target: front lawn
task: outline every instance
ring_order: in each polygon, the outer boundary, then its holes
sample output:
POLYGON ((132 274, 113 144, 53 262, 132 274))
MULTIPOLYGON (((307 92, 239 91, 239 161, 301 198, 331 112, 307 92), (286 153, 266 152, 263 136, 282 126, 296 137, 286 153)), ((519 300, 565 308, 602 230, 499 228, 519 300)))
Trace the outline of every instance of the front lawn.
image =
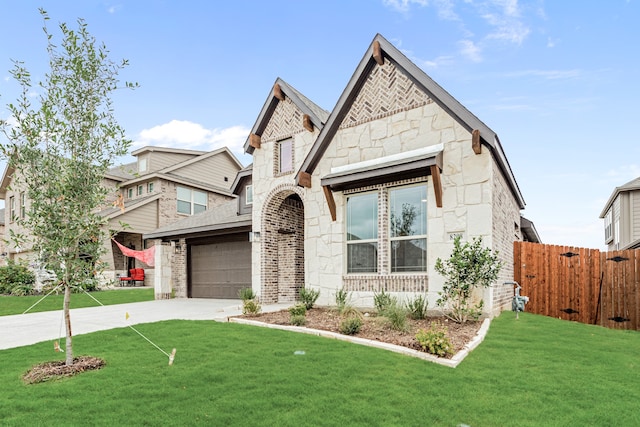
POLYGON ((64 355, 53 353, 50 342, 0 352, 0 421, 4 425, 258 425, 272 426, 327 425, 471 426, 640 425, 640 411, 636 410, 640 395, 640 336, 637 332, 617 331, 524 313, 517 322, 509 311, 493 321, 485 341, 454 369, 373 348, 308 335, 230 323, 206 321, 169 321, 135 326, 138 330, 167 352, 177 348, 174 366, 167 366, 168 358, 127 327, 74 337, 75 354, 105 358, 107 367, 62 380, 32 385, 24 385, 20 378, 31 366, 47 360, 62 359, 64 355))
MULTIPOLYGON (((154 299, 154 289, 150 288, 122 289, 90 292, 92 296, 104 305, 120 304, 134 302, 150 301, 154 299)), ((0 316, 8 315, 21 314, 30 307, 41 299, 43 296, 12 296, 0 295, 0 316)), ((57 310, 63 310, 63 293, 57 294, 52 294, 47 297, 30 310, 29 313, 57 310)), ((84 293, 75 293, 71 295, 70 306, 73 308, 94 307, 99 305, 94 299, 84 293)))

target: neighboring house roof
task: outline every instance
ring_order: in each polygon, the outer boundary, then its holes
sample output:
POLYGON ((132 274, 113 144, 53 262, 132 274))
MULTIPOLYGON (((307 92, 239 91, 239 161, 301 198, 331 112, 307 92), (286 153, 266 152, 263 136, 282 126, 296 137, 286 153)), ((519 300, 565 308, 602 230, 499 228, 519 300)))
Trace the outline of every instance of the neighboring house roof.
MULTIPOLYGON (((497 134, 481 121, 412 62, 403 54, 383 37, 379 33, 374 39, 354 73, 331 113, 314 144, 307 155, 296 175, 297 182, 302 171, 310 174, 314 171, 350 109, 360 90, 366 82, 368 76, 373 68, 377 64, 374 55, 374 46, 379 44, 383 56, 403 72, 423 91, 455 120, 468 131, 479 130, 481 143, 488 147, 494 156, 500 169, 506 178, 508 185, 522 210, 525 206, 525 202, 499 140, 497 134)), ((253 131, 259 134, 259 130, 253 131)))
POLYGON ((98 213, 107 219, 112 219, 120 216, 131 211, 131 210, 139 208, 149 203, 159 199, 162 195, 159 193, 148 195, 148 196, 131 199, 124 201, 124 210, 119 207, 115 206, 104 209, 98 213))
POLYGON ((537 231, 533 222, 522 216, 521 217, 521 222, 520 227, 524 237, 524 241, 536 243, 542 243, 537 231))
POLYGON ((121 165, 110 168, 105 177, 118 181, 125 181, 133 178, 136 176, 134 171, 137 171, 137 162, 130 163, 121 165))
POLYGON ((149 174, 140 176, 133 179, 129 180, 122 184, 122 187, 124 187, 137 184, 137 183, 147 181, 154 178, 160 178, 177 183, 186 185, 204 190, 218 193, 223 195, 230 196, 232 195, 231 191, 228 189, 206 183, 189 178, 170 173, 153 172, 149 174))
POLYGON ((217 149, 210 152, 206 152, 195 157, 173 165, 167 167, 158 171, 161 173, 168 173, 177 170, 181 168, 216 155, 223 154, 227 154, 237 166, 238 168, 242 168, 243 166, 240 162, 226 146, 221 148, 217 149))
POLYGON ((253 163, 252 163, 238 172, 231 186, 231 192, 236 195, 239 194, 241 189, 239 187, 243 180, 248 177, 252 177, 253 167, 253 163))
MULTIPOLYGON (((273 87, 279 86, 282 93, 290 99, 302 113, 308 115, 310 120, 316 128, 321 129, 329 116, 329 112, 323 109, 314 103, 280 78, 277 78, 273 87)), ((259 114, 257 119, 249 134, 261 135, 268 123, 279 101, 272 90, 266 100, 264 105, 259 114)), ((254 147, 250 146, 250 140, 248 137, 244 145, 245 152, 253 155, 254 147)))
POLYGON ((219 206, 195 215, 186 218, 166 226, 157 229, 150 233, 143 235, 143 239, 152 239, 176 237, 187 238, 196 235, 223 233, 226 234, 235 229, 246 231, 250 230, 252 221, 251 214, 237 215, 237 200, 233 199, 219 206))
POLYGON ((615 188, 608 200, 605 206, 600 215, 600 218, 604 218, 611 207, 614 201, 620 193, 629 191, 640 190, 640 177, 639 177, 632 180, 621 186, 615 188))
POLYGON ((131 152, 131 155, 136 156, 143 154, 147 152, 160 152, 176 154, 185 154, 198 156, 207 153, 206 151, 174 148, 167 147, 151 146, 146 146, 131 152))
POLYGON ((6 192, 10 184, 11 178, 13 174, 15 171, 13 167, 9 166, 9 164, 7 164, 3 173, 2 179, 0 183, 0 198, 4 199, 6 196, 6 192))

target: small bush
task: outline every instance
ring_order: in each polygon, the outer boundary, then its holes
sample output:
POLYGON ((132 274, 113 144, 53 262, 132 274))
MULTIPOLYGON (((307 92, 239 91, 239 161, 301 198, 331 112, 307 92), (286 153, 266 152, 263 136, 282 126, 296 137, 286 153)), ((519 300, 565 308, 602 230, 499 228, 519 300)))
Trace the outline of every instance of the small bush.
POLYGON ((357 334, 360 330, 363 324, 363 320, 359 317, 354 316, 350 316, 343 319, 340 324, 339 329, 340 333, 347 335, 353 335, 357 334))
POLYGON ((247 300, 243 300, 243 311, 242 309, 243 314, 248 315, 255 315, 261 312, 261 307, 259 303, 258 303, 256 299, 245 299, 247 300))
POLYGON ((252 288, 242 288, 238 293, 238 294, 242 301, 252 300, 256 299, 256 295, 253 290, 252 288))
POLYGON ((35 279, 35 274, 24 265, 9 259, 6 266, 0 267, 0 294, 14 294, 14 288, 17 288, 15 292, 18 293, 22 293, 26 292, 31 293, 35 279))
POLYGON ((374 293, 374 305, 377 311, 380 315, 384 315, 386 309, 393 304, 394 299, 387 293, 383 290, 379 293, 374 293))
POLYGON ((288 310, 291 316, 305 316, 307 309, 305 305, 306 304, 300 303, 289 308, 288 310))
POLYGON ((348 304, 351 296, 350 293, 343 288, 341 288, 341 289, 337 291, 335 295, 335 299, 336 305, 338 312, 342 313, 344 309, 348 304))
POLYGON ((415 337, 422 349, 427 352, 435 355, 439 357, 444 357, 452 352, 453 347, 449 339, 446 335, 445 329, 436 325, 435 323, 432 323, 429 330, 421 329, 419 330, 415 337))
POLYGON ((421 320, 426 318, 427 316, 428 301, 423 295, 419 295, 412 300, 407 301, 407 309, 409 313, 409 317, 414 320, 421 320))
POLYGON ((385 310, 384 315, 387 319, 390 328, 394 330, 403 332, 408 330, 407 317, 407 311, 405 307, 398 303, 394 302, 385 310))
POLYGON ((303 315, 291 315, 290 318, 290 324, 297 326, 304 326, 306 323, 306 317, 303 315))
POLYGON ((316 290, 307 288, 300 288, 299 294, 301 302, 305 304, 307 310, 311 309, 317 300, 320 294, 320 290, 316 290))
POLYGON ((343 318, 354 317, 356 317, 362 320, 364 319, 364 316, 362 312, 356 308, 351 305, 348 304, 343 307, 341 314, 343 318))

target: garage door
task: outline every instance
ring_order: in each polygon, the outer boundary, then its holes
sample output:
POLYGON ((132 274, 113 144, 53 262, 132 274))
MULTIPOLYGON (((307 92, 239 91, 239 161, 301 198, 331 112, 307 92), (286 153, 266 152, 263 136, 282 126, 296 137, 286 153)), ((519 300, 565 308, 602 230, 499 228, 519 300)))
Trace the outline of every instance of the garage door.
POLYGON ((251 244, 247 241, 234 241, 210 244, 192 245, 190 256, 190 296, 194 298, 223 298, 238 299, 238 293, 240 289, 251 287, 251 244))

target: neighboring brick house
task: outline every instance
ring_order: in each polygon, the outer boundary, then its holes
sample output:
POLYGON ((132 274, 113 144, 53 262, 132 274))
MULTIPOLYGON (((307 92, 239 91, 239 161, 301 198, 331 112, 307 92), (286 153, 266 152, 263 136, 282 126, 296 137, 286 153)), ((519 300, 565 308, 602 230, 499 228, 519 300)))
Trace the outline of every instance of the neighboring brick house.
MULTIPOLYGON (((235 215, 251 213, 251 231, 243 231, 242 240, 251 253, 251 284, 263 303, 292 302, 304 285, 321 291, 319 304, 331 304, 338 289, 351 291, 357 305, 371 306, 375 292, 401 292, 405 296, 425 293, 433 307, 444 280, 434 270, 435 259, 450 257, 453 238, 460 234, 465 241, 482 236, 487 246, 498 251, 504 264, 499 280, 483 294, 487 312, 497 312, 509 304, 514 292, 502 282, 513 279, 513 242, 517 240, 539 240, 532 223, 519 215, 525 204, 497 135, 379 34, 373 41, 331 113, 327 113, 281 79, 277 79, 247 139, 244 150, 253 155, 253 166, 239 173, 232 189, 238 196, 250 189, 250 205, 240 200, 235 215)), ((174 282, 178 276, 188 278, 195 274, 189 248, 198 241, 197 228, 177 224, 144 236, 164 242, 181 242, 185 272, 171 272, 174 282)), ((215 224, 216 219, 203 216, 197 227, 215 228, 220 237, 230 216, 215 224)), ((187 280, 176 296, 194 296, 187 280)))
POLYGON ((617 250, 636 249, 640 248, 640 176, 619 187, 615 188, 600 215, 600 218, 604 220, 604 231, 605 243, 609 251, 617 250))
MULTIPOLYGON (((105 176, 103 185, 114 190, 101 213, 108 221, 108 229, 118 233, 113 237, 120 243, 137 251, 148 247, 142 239, 142 234, 176 221, 216 207, 233 198, 230 187, 242 165, 226 147, 211 152, 148 146, 132 152, 137 162, 113 168, 105 176), (124 230, 121 223, 128 224, 124 230)), ((153 269, 132 258, 124 256, 119 248, 112 241, 105 241, 105 254, 101 260, 108 265, 104 273, 106 282, 116 280, 118 276, 126 276, 129 269, 139 267, 146 268, 145 284, 153 283, 153 269)), ((10 189, 12 171, 9 167, 5 172, 0 190, 0 197, 4 197, 6 206, 13 207, 7 210, 4 218, 9 230, 15 226, 14 217, 27 213, 29 201, 25 199, 24 193, 10 189)), ((8 256, 12 258, 35 257, 25 248, 16 248, 9 246, 8 256)))

